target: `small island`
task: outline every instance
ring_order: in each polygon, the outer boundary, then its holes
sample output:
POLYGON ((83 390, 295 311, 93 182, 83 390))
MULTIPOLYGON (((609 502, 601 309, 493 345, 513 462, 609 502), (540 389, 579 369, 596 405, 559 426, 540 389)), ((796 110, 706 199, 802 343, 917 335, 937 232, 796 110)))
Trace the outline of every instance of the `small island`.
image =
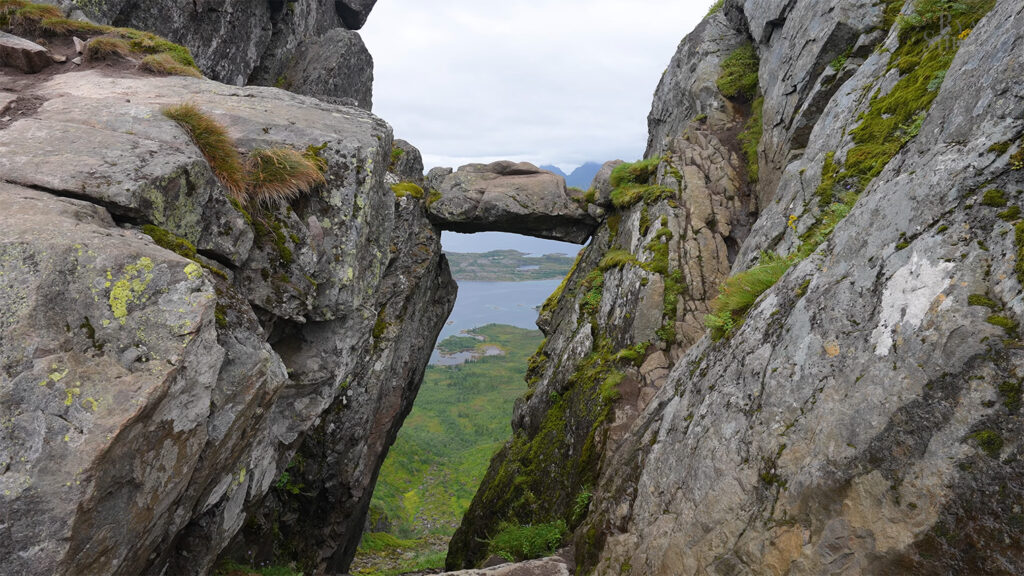
POLYGON ((485 253, 446 253, 454 278, 459 281, 482 282, 508 282, 546 280, 565 277, 572 267, 575 258, 560 254, 550 254, 542 256, 535 256, 514 250, 499 250, 485 253))

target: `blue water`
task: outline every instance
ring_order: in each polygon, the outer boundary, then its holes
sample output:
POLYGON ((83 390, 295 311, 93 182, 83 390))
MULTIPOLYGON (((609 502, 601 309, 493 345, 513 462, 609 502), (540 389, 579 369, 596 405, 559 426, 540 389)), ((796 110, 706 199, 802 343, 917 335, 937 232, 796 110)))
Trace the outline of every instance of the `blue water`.
MULTIPOLYGON (((504 324, 529 329, 536 329, 536 321, 539 308, 561 283, 561 279, 524 282, 459 282, 458 297, 453 311, 438 340, 439 342, 450 336, 488 324, 504 324)), ((435 350, 430 363, 438 363, 439 357, 435 350)))

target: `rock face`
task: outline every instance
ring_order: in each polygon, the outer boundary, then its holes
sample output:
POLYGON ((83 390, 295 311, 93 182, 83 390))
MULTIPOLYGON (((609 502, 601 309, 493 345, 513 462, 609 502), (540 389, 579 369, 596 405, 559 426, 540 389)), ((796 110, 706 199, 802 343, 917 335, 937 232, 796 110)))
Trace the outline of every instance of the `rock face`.
POLYGON ((729 1, 683 42, 654 98, 648 158, 662 157, 651 183, 668 184, 673 196, 626 207, 613 201, 604 225, 540 320, 549 340, 530 366, 532 393, 516 406, 513 439, 499 452, 449 551, 448 568, 473 566, 487 555, 482 543, 502 519, 527 523, 563 520, 573 529, 580 572, 599 574, 1014 574, 1024 572, 1020 448, 1021 410, 1024 225, 1020 219, 1024 179, 1024 95, 1019 82, 1024 66, 1014 50, 1024 43, 1024 9, 1018 1, 978 2, 935 25, 899 24, 897 14, 913 15, 916 2, 729 1), (751 278, 776 257, 788 264, 716 340, 704 334, 703 315, 725 277, 751 278), (714 86, 727 56, 749 40, 760 58, 758 101, 726 100, 714 86), (760 177, 756 185, 741 182, 752 173, 742 146, 752 118, 762 131, 755 162, 760 177), (652 309, 675 315, 675 339, 651 338, 652 309), (650 239, 668 239, 668 275, 650 274, 661 249, 650 239), (686 286, 674 303, 649 295, 660 287, 665 295, 676 281, 686 286), (710 187, 710 203, 697 192, 710 187))
POLYGON ((257 541, 276 552, 278 561, 296 560, 308 573, 343 572, 357 543, 377 471, 414 397, 433 344, 454 301, 455 288, 422 200, 396 197, 386 183, 409 175, 386 175, 393 137, 386 123, 359 108, 341 107, 270 88, 235 88, 207 80, 141 77, 123 71, 113 76, 96 70, 58 75, 39 83, 0 76, 0 93, 12 95, 16 116, 0 126, 0 201, 5 232, 0 244, 0 491, 3 509, 0 572, 15 574, 204 574, 231 541, 240 554, 257 541), (227 127, 240 149, 317 146, 328 183, 277 210, 235 206, 191 139, 159 110, 187 100, 227 127), (171 238, 185 257, 157 246, 148 234, 171 238), (292 498, 289 481, 304 484, 302 498, 292 498), (272 518, 273 534, 260 530, 272 518))
MULTIPOLYGON (((594 180, 594 201, 610 211, 561 288, 545 303, 537 324, 548 338, 529 366, 527 396, 516 404, 512 422, 515 437, 494 457, 484 480, 450 545, 447 568, 472 568, 487 557, 486 543, 501 520, 529 524, 562 520, 576 529, 586 517, 578 502, 586 502, 597 484, 606 452, 616 445, 665 381, 665 376, 684 351, 704 335, 703 319, 752 224, 757 205, 752 187, 746 182, 743 159, 730 147, 745 118, 722 113, 658 144, 663 156, 646 170, 640 164, 608 163, 594 180), (613 174, 627 169, 640 175, 613 190, 613 174)), ((715 91, 702 86, 695 91, 709 99, 698 103, 702 110, 731 110, 733 105, 715 91)), ((709 43, 739 45, 742 34, 733 31, 731 40, 717 34, 709 43)), ((674 91, 675 82, 663 81, 662 91, 674 91)), ((704 81, 714 83, 715 75, 709 73, 704 81)), ((726 29, 724 20, 713 26, 726 29)))
POLYGON ((99 22, 153 31, 190 48, 201 70, 210 78, 234 85, 255 84, 282 87, 298 93, 333 99, 351 100, 368 111, 372 106, 372 59, 356 31, 362 26, 376 1, 370 0, 301 0, 297 2, 274 0, 212 0, 185 5, 172 0, 137 2, 125 0, 78 0, 69 8, 78 8, 99 22))
POLYGON ((503 231, 582 244, 588 240, 597 226, 597 221, 585 210, 585 201, 569 197, 564 178, 538 168, 531 164, 502 161, 489 164, 469 164, 453 172, 449 169, 433 169, 428 177, 432 197, 429 202, 430 219, 443 229, 466 233, 486 231, 503 231))

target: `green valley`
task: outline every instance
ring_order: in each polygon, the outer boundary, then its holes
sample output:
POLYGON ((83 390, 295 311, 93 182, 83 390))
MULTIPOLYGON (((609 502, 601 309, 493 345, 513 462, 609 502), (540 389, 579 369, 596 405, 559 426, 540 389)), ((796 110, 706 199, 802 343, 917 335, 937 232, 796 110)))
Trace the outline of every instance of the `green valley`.
POLYGON ((485 356, 458 366, 429 366, 412 412, 406 420, 382 468, 372 501, 370 517, 371 532, 366 535, 351 570, 351 574, 383 576, 409 570, 443 566, 448 539, 457 527, 487 469, 491 456, 511 435, 510 421, 514 400, 526 392, 524 379, 528 358, 543 341, 539 331, 500 325, 488 325, 474 330, 467 336, 452 337, 438 344, 441 349, 465 350, 469 347, 499 347, 505 355, 485 356))

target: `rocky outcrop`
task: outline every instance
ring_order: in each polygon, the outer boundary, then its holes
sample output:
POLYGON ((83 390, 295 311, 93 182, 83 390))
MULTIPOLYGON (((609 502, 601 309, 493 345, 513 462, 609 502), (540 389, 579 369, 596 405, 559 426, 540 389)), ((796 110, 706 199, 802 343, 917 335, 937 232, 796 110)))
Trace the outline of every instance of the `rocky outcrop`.
POLYGON ((429 212, 430 219, 443 229, 466 233, 486 231, 501 231, 582 244, 588 240, 597 226, 597 220, 587 212, 583 199, 570 197, 563 177, 540 169, 531 164, 503 161, 490 164, 469 164, 453 172, 449 169, 433 169, 427 178, 430 189, 429 212))
POLYGON ((123 69, 114 74, 95 69, 37 80, 3 75, 0 90, 13 95, 13 115, 0 124, 0 193, 5 233, 0 245, 0 488, 6 537, 0 545, 0 572, 23 574, 204 574, 233 539, 239 554, 260 537, 283 563, 293 559, 311 573, 342 572, 356 546, 377 471, 415 395, 433 343, 453 303, 456 291, 422 200, 395 197, 386 182, 406 175, 385 175, 392 149, 391 128, 370 113, 268 88, 236 88, 201 79, 144 77, 123 69), (322 158, 326 184, 278 209, 233 204, 201 153, 179 126, 159 113, 162 107, 188 101, 228 128, 242 151, 286 145, 322 158), (270 518, 274 523, 271 537, 259 530, 270 518))
POLYGON ((28 40, 0 31, 0 66, 11 66, 25 73, 31 74, 39 72, 53 63, 46 48, 28 40))
POLYGON ((562 519, 573 529, 580 571, 597 574, 1006 574, 1024 571, 1019 490, 1020 393, 1024 360, 1020 350, 1024 226, 1020 219, 1024 94, 1019 87, 1022 10, 1019 2, 970 3, 940 20, 896 20, 917 10, 916 2, 729 1, 682 43, 655 96, 648 156, 658 167, 655 183, 681 182, 676 198, 656 203, 622 209, 622 188, 609 194, 611 213, 540 322, 549 339, 531 365, 531 393, 516 406, 513 439, 499 452, 450 549, 449 567, 472 566, 485 555, 482 545, 499 519, 524 523, 562 519), (654 340, 642 331, 653 303, 641 295, 656 281, 642 272, 657 253, 637 235, 665 215, 671 271, 708 267, 709 243, 677 224, 672 202, 715 235, 731 229, 702 286, 689 275, 674 311, 692 310, 692 323, 676 322, 676 344, 654 340), (760 58, 757 99, 726 101, 714 88, 729 51, 749 42, 760 58), (711 196, 711 211, 693 191, 721 179, 684 167, 687 148, 698 166, 731 167, 732 177, 760 175, 756 185, 711 196), (727 293, 748 290, 749 308, 722 321, 727 301, 713 298, 728 275, 727 293), (745 219, 719 205, 728 198, 744 198, 745 219), (719 313, 715 339, 703 333, 708 310, 719 313), (751 140, 759 144, 753 161, 740 155, 751 140))
MULTIPOLYGON (((721 281, 729 275, 735 257, 752 224, 757 202, 745 176, 745 162, 733 147, 745 117, 730 113, 735 107, 716 91, 703 86, 696 90, 710 100, 698 103, 702 110, 723 110, 657 144, 662 153, 646 163, 607 163, 593 183, 592 200, 608 212, 569 277, 544 306, 537 324, 548 338, 529 366, 527 396, 516 404, 513 417, 513 438, 493 459, 482 485, 452 540, 447 561, 448 569, 473 567, 487 557, 487 541, 502 520, 530 524, 563 520, 571 528, 578 528, 586 517, 586 505, 597 485, 607 452, 616 446, 664 383, 668 372, 684 352, 705 334, 703 319, 721 281)), ((724 40, 721 33, 708 42, 739 45, 742 34, 732 31, 734 38, 724 40)), ((664 82, 657 98, 668 98, 660 92, 676 90, 674 82, 664 82)), ((704 82, 714 82, 718 75, 708 73, 704 82)), ((727 29, 724 21, 713 25, 727 29)))
POLYGON ((153 31, 191 49, 199 67, 209 78, 235 85, 255 84, 285 88, 298 93, 341 100, 369 110, 372 105, 372 60, 356 30, 362 26, 376 1, 369 0, 305 0, 294 2, 275 0, 216 0, 185 5, 169 0, 138 2, 123 0, 76 0, 68 9, 80 9, 98 22, 153 31))

